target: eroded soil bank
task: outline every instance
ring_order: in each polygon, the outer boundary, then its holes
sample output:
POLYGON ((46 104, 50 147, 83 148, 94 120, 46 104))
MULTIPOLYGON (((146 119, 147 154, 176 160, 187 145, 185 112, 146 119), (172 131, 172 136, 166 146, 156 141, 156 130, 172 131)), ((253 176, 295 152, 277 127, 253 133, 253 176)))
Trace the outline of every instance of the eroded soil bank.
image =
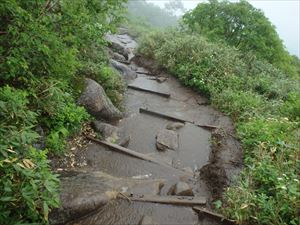
MULTIPOLYGON (((205 198, 207 203, 201 206, 210 209, 212 201, 220 197, 224 188, 240 170, 242 166, 242 150, 239 143, 234 137, 234 127, 231 120, 207 104, 207 100, 188 88, 184 87, 173 77, 155 67, 152 61, 141 57, 133 57, 133 51, 137 46, 136 42, 126 34, 108 36, 112 44, 113 66, 118 69, 128 84, 125 103, 125 117, 113 123, 129 141, 125 147, 160 161, 159 164, 136 158, 114 150, 104 145, 89 141, 81 148, 77 146, 72 149, 72 166, 69 162, 63 163, 56 162, 56 170, 61 173, 62 187, 61 199, 63 204, 61 209, 52 213, 52 224, 82 224, 86 225, 99 224, 143 224, 143 217, 148 216, 153 220, 152 224, 226 224, 218 220, 207 217, 201 217, 189 206, 133 201, 126 197, 122 199, 117 197, 118 193, 127 194, 141 197, 148 196, 169 196, 173 187, 180 182, 188 185, 195 197, 205 198)), ((112 137, 110 141, 115 142, 112 137)))

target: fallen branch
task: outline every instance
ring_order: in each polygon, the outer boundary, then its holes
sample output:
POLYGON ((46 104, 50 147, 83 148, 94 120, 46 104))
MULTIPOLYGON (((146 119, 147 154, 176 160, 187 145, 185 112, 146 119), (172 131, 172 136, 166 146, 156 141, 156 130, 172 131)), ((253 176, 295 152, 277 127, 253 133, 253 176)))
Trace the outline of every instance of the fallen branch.
POLYGON ((143 195, 141 196, 128 196, 128 197, 131 201, 148 202, 165 204, 178 205, 191 206, 198 205, 202 205, 206 204, 206 198, 204 197, 195 197, 175 196, 167 196, 147 195, 143 195))
POLYGON ((158 112, 150 110, 149 110, 146 108, 140 108, 139 111, 141 113, 143 113, 155 116, 162 118, 168 119, 171 120, 180 122, 184 123, 186 122, 195 124, 193 123, 195 122, 187 120, 183 119, 173 116, 168 115, 158 112))
POLYGON ((224 215, 219 214, 209 211, 206 209, 197 207, 193 207, 193 210, 197 212, 198 213, 204 214, 212 217, 231 225, 236 225, 236 222, 233 220, 228 219, 223 216, 224 215))
POLYGON ((128 88, 136 90, 150 93, 158 95, 166 98, 170 98, 170 94, 168 93, 159 92, 147 89, 142 88, 132 85, 128 85, 128 88))
POLYGON ((219 129, 220 127, 214 125, 200 124, 195 124, 195 122, 184 119, 179 118, 175 116, 172 116, 168 115, 158 112, 150 110, 149 110, 146 108, 140 108, 139 111, 141 113, 143 113, 167 119, 184 123, 189 123, 194 124, 199 127, 205 128, 210 130, 215 129, 219 129))
POLYGON ((110 148, 110 149, 126 154, 139 159, 157 164, 168 168, 173 169, 184 174, 189 176, 193 178, 194 174, 175 168, 161 161, 155 159, 145 154, 141 153, 135 151, 121 146, 97 139, 88 135, 86 135, 86 138, 92 141, 110 148))
POLYGON ((8 32, 2 31, 0 31, 0 35, 6 35, 7 33, 8 32))

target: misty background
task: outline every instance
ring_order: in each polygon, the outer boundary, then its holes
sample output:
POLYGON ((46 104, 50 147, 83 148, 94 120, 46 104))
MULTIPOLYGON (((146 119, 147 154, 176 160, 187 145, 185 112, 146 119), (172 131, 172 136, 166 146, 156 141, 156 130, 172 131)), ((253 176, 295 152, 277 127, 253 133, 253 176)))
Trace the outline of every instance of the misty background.
MULTIPOLYGON (((291 54, 296 55, 300 58, 300 0, 249 0, 248 2, 252 4, 255 7, 261 9, 264 13, 275 26, 278 33, 280 37, 283 41, 286 48, 291 54)), ((182 0, 184 6, 186 10, 190 10, 196 7, 200 3, 205 1, 203 0, 182 0)), ((147 0, 148 3, 152 3, 162 8, 170 1, 168 0, 147 0)))

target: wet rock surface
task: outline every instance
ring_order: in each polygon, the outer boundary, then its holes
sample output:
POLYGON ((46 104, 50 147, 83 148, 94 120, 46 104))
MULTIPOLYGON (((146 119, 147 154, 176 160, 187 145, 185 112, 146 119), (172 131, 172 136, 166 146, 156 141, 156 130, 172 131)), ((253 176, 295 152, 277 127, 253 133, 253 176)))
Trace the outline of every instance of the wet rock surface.
POLYGON ((152 217, 145 215, 147 216, 144 216, 142 217, 140 223, 139 221, 139 225, 160 225, 158 223, 154 222, 152 217))
POLYGON ((174 130, 174 131, 179 129, 183 127, 184 127, 185 124, 184 123, 174 122, 170 122, 172 123, 168 123, 166 127, 166 129, 170 130, 174 130))
POLYGON ((111 42, 112 57, 116 60, 111 60, 113 65, 129 84, 145 89, 172 94, 169 99, 152 94, 130 89, 127 90, 125 104, 126 111, 125 116, 113 108, 111 102, 102 99, 98 95, 104 91, 91 81, 87 81, 87 88, 80 100, 90 113, 100 119, 115 118, 121 119, 111 125, 98 121, 94 121, 94 129, 102 133, 105 140, 127 146, 131 150, 147 155, 163 164, 158 164, 133 157, 95 143, 91 143, 85 148, 75 154, 76 159, 84 158, 86 163, 83 167, 73 168, 73 172, 63 169, 62 180, 62 208, 51 214, 53 224, 81 225, 138 224, 151 224, 225 224, 221 221, 216 221, 204 216, 199 217, 190 207, 173 205, 131 201, 125 198, 119 198, 119 193, 137 195, 142 197, 146 195, 166 197, 170 193, 181 198, 185 196, 205 197, 208 201, 206 207, 210 208, 210 202, 219 197, 224 187, 230 184, 230 180, 240 171, 242 163, 242 152, 239 144, 234 138, 234 127, 231 120, 207 105, 207 100, 191 90, 183 86, 173 77, 160 70, 153 61, 139 56, 132 58, 134 50, 137 45, 123 28, 122 35, 108 35, 106 39, 111 42), (183 124, 139 112, 139 108, 149 108, 161 113, 192 122, 183 124), (222 129, 209 130, 196 126, 196 124, 205 124, 217 126, 222 129), (175 149, 175 151, 157 151, 157 145, 162 149, 175 149), (125 60, 131 65, 117 62, 125 60))
POLYGON ((164 129, 162 131, 161 129, 157 135, 156 140, 156 145, 157 149, 161 151, 165 151, 169 149, 172 150, 176 150, 178 147, 178 135, 175 131, 164 129))
POLYGON ((175 184, 175 185, 171 187, 168 193, 169 195, 186 196, 194 196, 193 190, 192 189, 187 183, 181 181, 175 184))
POLYGON ((125 79, 126 80, 132 80, 136 78, 137 76, 137 74, 126 65, 122 63, 118 62, 114 60, 110 60, 110 62, 112 66, 113 67, 121 73, 125 79))
POLYGON ((85 79, 86 87, 79 99, 78 102, 80 105, 84 106, 89 113, 99 119, 118 119, 122 118, 123 114, 115 107, 107 96, 103 88, 95 81, 91 79, 85 79))
POLYGON ((92 124, 93 129, 101 135, 101 138, 108 142, 113 143, 115 143, 121 146, 128 146, 129 143, 131 138, 129 137, 131 136, 125 136, 124 130, 123 129, 101 121, 93 121, 92 124))

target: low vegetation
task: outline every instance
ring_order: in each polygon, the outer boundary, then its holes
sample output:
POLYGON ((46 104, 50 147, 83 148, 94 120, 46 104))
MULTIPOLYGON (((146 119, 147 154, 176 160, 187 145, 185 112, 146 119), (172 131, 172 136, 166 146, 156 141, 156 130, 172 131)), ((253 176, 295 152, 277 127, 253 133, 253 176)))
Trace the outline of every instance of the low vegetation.
POLYGON ((252 53, 240 51, 223 43, 210 41, 205 37, 180 31, 170 31, 164 32, 156 31, 144 36, 140 44, 139 53, 154 60, 162 67, 178 78, 181 82, 207 96, 213 105, 226 114, 231 116, 236 123, 238 136, 243 146, 245 167, 242 173, 235 183, 227 189, 221 203, 216 204, 224 214, 242 224, 299 224, 298 209, 300 205, 299 156, 300 142, 300 105, 299 76, 296 75, 292 77, 268 62, 261 59, 252 53))
POLYGON ((59 206, 59 179, 50 170, 47 155, 52 154, 62 154, 65 149, 66 139, 80 129, 81 123, 90 117, 83 108, 76 105, 76 100, 83 87, 84 77, 90 77, 101 83, 114 103, 119 103, 122 97, 121 93, 124 88, 117 74, 107 66, 108 61, 104 48, 105 44, 104 35, 109 31, 114 30, 116 24, 121 20, 124 0, 105 1, 91 0, 47 0, 33 1, 5 0, 0 2, 0 69, 1 73, 0 90, 0 224, 48 224, 48 214, 51 208, 59 206))

